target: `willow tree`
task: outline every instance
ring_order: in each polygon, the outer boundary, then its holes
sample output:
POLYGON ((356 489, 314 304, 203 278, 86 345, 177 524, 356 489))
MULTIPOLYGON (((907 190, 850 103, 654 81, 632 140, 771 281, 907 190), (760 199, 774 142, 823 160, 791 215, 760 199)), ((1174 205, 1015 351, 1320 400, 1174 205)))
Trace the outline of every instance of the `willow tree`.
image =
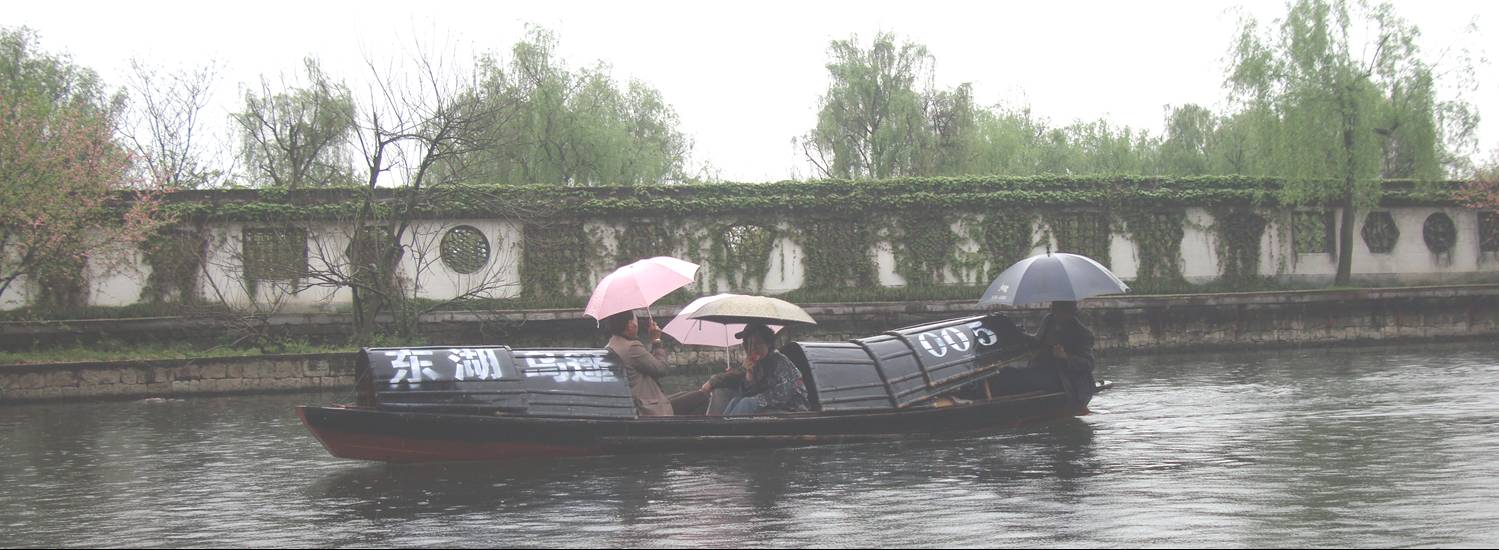
POLYGON ((589 67, 572 69, 556 54, 557 40, 552 32, 532 27, 526 39, 514 44, 508 64, 491 54, 480 57, 478 93, 513 104, 514 114, 488 128, 493 147, 468 156, 465 161, 476 167, 475 177, 492 181, 576 185, 615 184, 651 184, 686 180, 686 164, 693 142, 681 132, 679 116, 658 90, 636 79, 623 84, 614 80, 607 65, 601 62, 589 67))
POLYGON ((913 175, 926 129, 926 84, 931 81, 933 60, 924 45, 908 42, 897 45, 895 35, 881 32, 867 49, 856 38, 832 41, 829 51, 831 59, 826 65, 831 81, 828 92, 821 98, 817 124, 801 141, 805 156, 823 176, 849 179, 882 178, 913 175))
POLYGON ((234 121, 238 123, 246 168, 251 178, 261 184, 291 189, 347 183, 353 180, 348 161, 343 151, 354 130, 354 102, 347 86, 331 78, 313 57, 303 60, 307 82, 304 86, 290 85, 283 79, 281 90, 275 89, 267 78, 262 78, 260 91, 246 90, 244 110, 232 115, 234 121))
POLYGON ((1165 123, 1165 136, 1159 146, 1160 170, 1164 174, 1180 176, 1197 176, 1211 173, 1213 166, 1211 155, 1215 148, 1213 141, 1218 132, 1218 121, 1216 115, 1206 108, 1193 103, 1169 109, 1165 123))
POLYGON ((1350 3, 1345 0, 1296 0, 1271 32, 1262 32, 1253 19, 1244 21, 1234 47, 1228 78, 1235 99, 1244 103, 1244 112, 1256 114, 1256 124, 1269 132, 1259 153, 1273 159, 1261 170, 1284 179, 1282 199, 1292 204, 1327 204, 1341 207, 1343 214, 1338 232, 1336 285, 1350 282, 1354 229, 1357 209, 1379 204, 1382 177, 1439 178, 1443 148, 1441 117, 1444 107, 1435 100, 1433 71, 1419 57, 1416 28, 1395 15, 1390 4, 1350 3))

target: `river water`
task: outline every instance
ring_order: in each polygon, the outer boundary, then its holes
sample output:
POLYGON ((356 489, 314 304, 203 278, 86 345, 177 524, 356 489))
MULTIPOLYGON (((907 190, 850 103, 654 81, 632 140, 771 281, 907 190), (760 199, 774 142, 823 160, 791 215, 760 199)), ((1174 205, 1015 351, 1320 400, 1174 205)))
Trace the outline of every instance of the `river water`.
POLYGON ((299 423, 293 405, 348 400, 348 392, 0 407, 0 547, 197 547, 825 546, 1493 546, 1499 538, 1499 344, 1471 344, 1101 358, 1103 376, 1119 384, 1093 400, 1094 415, 971 438, 724 453, 694 453, 499 463, 390 466, 331 458, 299 423))

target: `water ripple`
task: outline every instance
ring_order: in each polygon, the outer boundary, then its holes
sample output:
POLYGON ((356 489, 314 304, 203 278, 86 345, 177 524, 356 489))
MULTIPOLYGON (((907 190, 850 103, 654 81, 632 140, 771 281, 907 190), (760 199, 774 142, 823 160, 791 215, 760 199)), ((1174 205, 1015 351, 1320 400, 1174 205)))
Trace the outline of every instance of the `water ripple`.
POLYGON ((290 408, 299 403, 347 400, 348 394, 243 397, 8 407, 0 419, 0 546, 213 547, 778 546, 1478 546, 1499 541, 1499 477, 1492 474, 1492 458, 1499 449, 1499 398, 1488 389, 1499 379, 1499 346, 1468 344, 1414 348, 1377 348, 1104 359, 1104 375, 1120 385, 1095 399, 1092 415, 974 438, 727 453, 687 453, 527 462, 393 466, 332 459, 302 428, 290 408))

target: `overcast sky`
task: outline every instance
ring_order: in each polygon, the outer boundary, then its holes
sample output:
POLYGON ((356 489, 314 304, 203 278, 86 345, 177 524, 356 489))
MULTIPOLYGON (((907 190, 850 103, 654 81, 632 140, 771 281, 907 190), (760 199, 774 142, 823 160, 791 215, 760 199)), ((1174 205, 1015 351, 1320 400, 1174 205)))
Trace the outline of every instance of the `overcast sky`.
MULTIPOLYGON (((530 22, 556 32, 562 57, 573 67, 607 61, 616 80, 639 79, 657 88, 680 115, 683 131, 694 140, 693 164, 711 163, 726 180, 765 181, 808 175, 790 141, 814 125, 817 99, 826 89, 827 42, 857 34, 863 41, 883 30, 926 45, 936 60, 936 84, 944 88, 971 81, 978 103, 1025 106, 1056 124, 1106 117, 1116 123, 1160 133, 1165 106, 1196 103, 1222 109, 1226 95, 1222 84, 1227 50, 1241 13, 1268 22, 1284 13, 1284 2, 1205 1, 899 2, 577 2, 561 1, 460 3, 433 1, 300 2, 265 1, 228 4, 197 2, 11 2, 0 17, 0 25, 34 27, 48 51, 70 53, 76 61, 95 69, 112 85, 122 85, 131 57, 168 67, 199 65, 213 58, 224 65, 212 116, 221 123, 238 104, 241 85, 298 68, 302 57, 315 54, 334 73, 357 82, 365 55, 389 56, 399 38, 441 36, 472 50, 508 52, 530 22)), ((1395 10, 1422 29, 1422 51, 1430 57, 1463 47, 1486 54, 1499 21, 1499 1, 1401 0, 1395 10), (1477 32, 1464 31, 1475 20, 1477 32)), ((1481 158, 1488 159, 1499 146, 1499 70, 1486 61, 1474 67, 1478 88, 1463 92, 1487 118, 1480 128, 1481 158)))

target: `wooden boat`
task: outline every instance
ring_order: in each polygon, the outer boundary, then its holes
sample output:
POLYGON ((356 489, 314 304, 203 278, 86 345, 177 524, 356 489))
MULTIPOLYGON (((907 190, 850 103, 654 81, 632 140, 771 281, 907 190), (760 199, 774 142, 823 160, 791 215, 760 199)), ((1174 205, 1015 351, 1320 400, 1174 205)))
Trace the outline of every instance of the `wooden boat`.
POLYGON ((804 373, 814 411, 742 417, 703 416, 637 417, 626 379, 608 350, 512 349, 505 347, 370 348, 362 351, 357 366, 358 401, 351 405, 297 407, 300 418, 332 455, 345 458, 397 462, 504 459, 508 458, 786 446, 900 439, 991 431, 1040 420, 1087 413, 1086 409, 1064 392, 1011 394, 989 385, 991 377, 1029 356, 1014 324, 997 313, 914 326, 847 342, 794 342, 780 348, 804 373), (954 392, 964 387, 974 399, 953 399, 954 392))

